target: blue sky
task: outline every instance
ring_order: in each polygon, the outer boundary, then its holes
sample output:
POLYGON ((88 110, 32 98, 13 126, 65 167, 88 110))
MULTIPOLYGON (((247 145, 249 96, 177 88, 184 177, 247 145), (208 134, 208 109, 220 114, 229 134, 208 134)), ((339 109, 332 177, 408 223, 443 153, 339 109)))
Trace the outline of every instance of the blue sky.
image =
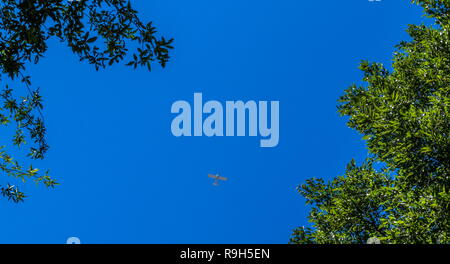
POLYGON ((389 64, 395 43, 407 39, 406 24, 422 22, 421 9, 406 0, 385 0, 378 2, 363 0, 334 1, 262 0, 192 1, 170 0, 145 1, 132 1, 144 20, 151 20, 165 36, 175 38, 171 62, 164 71, 157 67, 151 72, 119 65, 97 72, 88 63, 82 63, 58 42, 52 41, 45 59, 38 65, 28 68, 35 86, 40 86, 45 99, 45 111, 50 149, 46 159, 40 166, 50 168, 52 175, 62 184, 53 190, 27 183, 23 188, 30 197, 24 203, 16 205, 0 199, 2 211, 0 243, 64 243, 69 236, 79 237, 82 243, 287 243, 292 229, 307 224, 307 207, 294 188, 310 177, 331 178, 344 172, 346 164, 353 158, 360 162, 367 157, 365 146, 358 133, 346 127, 346 119, 336 112, 337 99, 349 85, 362 79, 357 64, 363 59, 389 64), (280 101, 280 142, 276 148, 259 148, 259 137, 193 137, 175 138, 169 129, 174 115, 170 113, 171 104, 178 100, 192 101, 194 92, 202 92, 205 100, 255 100, 280 101), (213 186, 207 173, 219 173, 230 180, 219 186, 213 186))

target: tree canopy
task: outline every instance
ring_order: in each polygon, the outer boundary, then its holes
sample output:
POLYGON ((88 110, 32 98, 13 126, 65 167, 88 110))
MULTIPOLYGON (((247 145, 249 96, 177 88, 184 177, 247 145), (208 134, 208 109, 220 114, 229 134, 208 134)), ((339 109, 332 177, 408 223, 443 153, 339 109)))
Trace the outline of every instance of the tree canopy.
POLYGON ((339 100, 338 112, 349 117, 348 126, 355 129, 362 134, 367 143, 370 157, 359 167, 354 160, 349 163, 345 175, 336 177, 330 181, 314 178, 308 180, 298 188, 299 193, 306 198, 306 203, 311 207, 309 219, 313 226, 296 228, 291 238, 291 243, 365 243, 370 238, 377 238, 383 243, 450 243, 450 61, 450 0, 417 0, 411 2, 419 4, 423 7, 426 15, 435 22, 431 25, 410 25, 407 30, 412 40, 400 42, 393 58, 392 70, 386 69, 382 64, 363 61, 359 67, 364 73, 364 86, 352 85, 339 100))
MULTIPOLYGON (((27 65, 36 64, 44 57, 48 47, 48 40, 55 38, 70 48, 73 53, 79 56, 80 61, 86 61, 94 66, 96 70, 102 69, 125 60, 127 66, 137 67, 144 66, 151 70, 151 65, 155 62, 164 67, 169 59, 169 53, 173 40, 158 36, 156 29, 151 22, 145 23, 138 17, 138 13, 128 0, 81 0, 77 1, 57 0, 48 1, 30 0, 5 0, 0 2, 0 85, 2 86, 0 94, 0 123, 6 132, 13 127, 14 131, 9 146, 7 137, 3 136, 0 148, 0 170, 1 174, 25 181, 32 180, 51 188, 59 183, 48 174, 30 165, 26 166, 11 156, 8 151, 13 146, 27 145, 28 163, 44 158, 49 147, 46 140, 46 130, 44 120, 42 98, 38 90, 32 87, 31 78, 27 73, 27 65)), ((4 177, 0 182, 0 191, 2 196, 14 202, 23 201, 25 195, 16 184, 8 184, 4 177)))

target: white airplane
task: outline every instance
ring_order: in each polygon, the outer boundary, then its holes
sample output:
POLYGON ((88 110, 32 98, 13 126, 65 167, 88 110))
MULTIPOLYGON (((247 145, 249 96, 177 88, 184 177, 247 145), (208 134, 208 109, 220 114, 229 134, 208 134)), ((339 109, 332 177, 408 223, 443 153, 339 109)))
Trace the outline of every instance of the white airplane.
POLYGON ((222 177, 217 174, 216 175, 208 174, 208 178, 209 177, 214 179, 214 183, 213 184, 214 186, 218 186, 219 184, 219 180, 221 180, 226 181, 227 179, 226 177, 222 177))

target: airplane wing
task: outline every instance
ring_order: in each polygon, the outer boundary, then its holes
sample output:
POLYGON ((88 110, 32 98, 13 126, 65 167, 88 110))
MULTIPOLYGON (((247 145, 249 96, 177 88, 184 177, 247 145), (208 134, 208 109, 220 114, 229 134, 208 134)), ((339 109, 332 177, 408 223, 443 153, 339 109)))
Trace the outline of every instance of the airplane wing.
POLYGON ((214 178, 214 179, 218 177, 218 176, 210 174, 208 174, 208 177, 213 178, 214 178))
POLYGON ((228 179, 226 177, 222 177, 218 176, 217 179, 225 181, 228 179))

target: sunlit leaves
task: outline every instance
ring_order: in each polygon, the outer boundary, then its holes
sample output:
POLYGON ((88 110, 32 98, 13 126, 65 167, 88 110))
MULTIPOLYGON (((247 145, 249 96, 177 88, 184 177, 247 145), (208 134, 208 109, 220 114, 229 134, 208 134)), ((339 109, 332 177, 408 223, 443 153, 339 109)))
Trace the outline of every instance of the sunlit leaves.
POLYGON ((410 25, 407 31, 413 40, 400 43, 393 59, 392 72, 387 70, 382 64, 363 61, 359 67, 364 73, 365 86, 351 86, 340 99, 339 112, 349 117, 348 126, 357 130, 362 134, 372 158, 361 166, 356 166, 353 161, 347 168, 346 174, 328 182, 321 180, 309 180, 298 189, 312 207, 309 217, 314 226, 309 229, 302 228, 295 230, 291 243, 364 243, 369 238, 375 237, 383 243, 450 243, 450 60, 450 2, 441 0, 421 0, 416 2, 424 7, 427 15, 436 20, 436 26, 410 25), (378 170, 374 170, 374 162, 379 163, 378 170))
POLYGON ((5 187, 0 187, 0 192, 2 196, 7 198, 7 199, 12 201, 16 203, 21 202, 23 201, 26 196, 25 195, 23 192, 19 191, 18 187, 14 185, 7 184, 7 186, 5 187))
MULTIPOLYGON (((28 63, 38 63, 48 49, 48 41, 52 38, 56 38, 69 47, 82 61, 86 61, 97 69, 103 68, 127 60, 126 65, 137 67, 144 66, 150 70, 152 63, 157 63, 164 68, 169 59, 169 52, 173 39, 167 40, 163 37, 157 36, 157 31, 151 22, 145 23, 140 20, 129 0, 83 0, 77 1, 55 0, 50 1, 28 0, 6 0, 0 2, 0 79, 1 83, 0 102, 0 125, 14 130, 11 140, 13 146, 27 150, 27 156, 32 160, 43 159, 49 147, 46 141, 46 129, 42 112, 44 103, 38 89, 32 89, 31 78, 25 73, 28 63), (14 84, 14 88, 7 85, 7 80, 14 84)), ((31 179, 48 187, 54 187, 58 183, 46 173, 42 173, 36 168, 23 166, 6 153, 6 146, 0 149, 0 175, 5 175, 25 181, 31 179)), ((17 185, 5 185, 0 185, 2 195, 15 202, 23 201, 25 195, 19 191, 17 185)))

